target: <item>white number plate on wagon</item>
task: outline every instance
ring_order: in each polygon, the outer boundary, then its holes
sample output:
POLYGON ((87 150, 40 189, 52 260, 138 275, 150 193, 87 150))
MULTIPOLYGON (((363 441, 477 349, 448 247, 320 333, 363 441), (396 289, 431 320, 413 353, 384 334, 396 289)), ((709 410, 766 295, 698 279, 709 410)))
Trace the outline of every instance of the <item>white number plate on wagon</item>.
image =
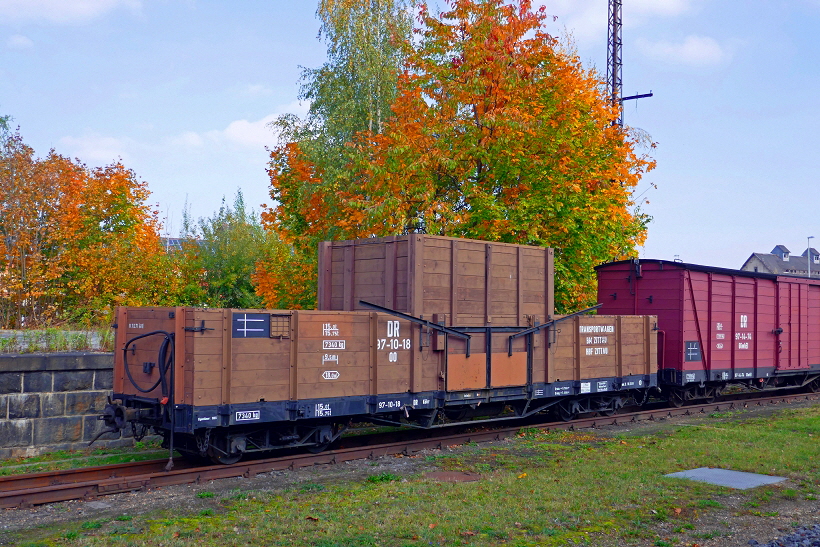
POLYGON ((235 422, 244 421, 252 421, 260 419, 260 411, 256 410, 251 411, 237 411, 235 417, 235 422))

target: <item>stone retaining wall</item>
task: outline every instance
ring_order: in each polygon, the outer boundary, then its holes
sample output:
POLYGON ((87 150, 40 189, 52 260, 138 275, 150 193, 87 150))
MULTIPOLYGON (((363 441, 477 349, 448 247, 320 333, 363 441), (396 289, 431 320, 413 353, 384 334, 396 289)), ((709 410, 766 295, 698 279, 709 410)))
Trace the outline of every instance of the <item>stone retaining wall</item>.
MULTIPOLYGON (((111 393, 113 377, 113 354, 109 353, 76 353, 0 355, 0 458, 32 456, 51 451, 83 449, 104 427, 103 422, 96 419, 107 403, 107 398, 111 393)), ((107 433, 93 446, 108 447, 133 445, 130 434, 116 434, 107 433)))

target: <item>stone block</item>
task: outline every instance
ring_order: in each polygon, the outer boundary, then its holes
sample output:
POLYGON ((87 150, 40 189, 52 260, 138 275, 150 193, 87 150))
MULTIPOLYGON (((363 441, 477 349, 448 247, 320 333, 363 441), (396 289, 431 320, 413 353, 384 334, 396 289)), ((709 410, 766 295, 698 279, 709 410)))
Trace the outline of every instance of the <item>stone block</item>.
POLYGON ((25 446, 30 446, 32 442, 32 434, 33 424, 32 420, 20 419, 14 420, 0 420, 0 446, 7 448, 25 446))
POLYGON ((113 387, 113 369, 108 370, 96 370, 94 378, 94 389, 101 390, 111 390, 113 387))
MULTIPOLYGON (((102 431, 108 429, 105 425, 104 421, 98 420, 96 416, 84 416, 84 425, 83 440, 89 442, 102 431)), ((122 431, 115 433, 105 433, 95 444, 99 444, 104 445, 108 441, 118 440, 122 438, 122 431)))
POLYGON ((64 417, 44 418, 37 420, 34 426, 34 442, 36 446, 81 441, 83 434, 83 416, 68 416, 64 417))
POLYGON ((0 371, 0 394, 13 393, 20 393, 22 390, 22 374, 18 372, 4 372, 0 371))
POLYGON ((0 395, 0 420, 7 419, 8 399, 8 395, 0 395))
POLYGON ((23 376, 23 391, 27 393, 40 393, 52 391, 52 372, 41 371, 39 372, 26 372, 23 376))
POLYGON ((114 357, 112 353, 86 352, 64 352, 62 353, 34 354, 20 354, 0 355, 0 370, 20 372, 29 371, 46 371, 50 370, 57 371, 107 369, 113 368, 114 357))
POLYGON ((40 394, 34 393, 28 393, 24 394, 15 394, 7 396, 8 406, 8 415, 9 419, 36 418, 40 416, 40 394))
POLYGON ((75 371, 54 371, 53 391, 80 391, 92 389, 93 381, 94 371, 90 370, 79 370, 75 371))
POLYGON ((61 416, 66 414, 65 409, 66 401, 65 403, 66 393, 47 393, 45 394, 41 394, 41 408, 43 417, 48 417, 61 416))
POLYGON ((65 415, 75 415, 96 414, 101 413, 107 403, 107 397, 108 393, 103 391, 90 391, 86 392, 70 392, 65 394, 65 415))

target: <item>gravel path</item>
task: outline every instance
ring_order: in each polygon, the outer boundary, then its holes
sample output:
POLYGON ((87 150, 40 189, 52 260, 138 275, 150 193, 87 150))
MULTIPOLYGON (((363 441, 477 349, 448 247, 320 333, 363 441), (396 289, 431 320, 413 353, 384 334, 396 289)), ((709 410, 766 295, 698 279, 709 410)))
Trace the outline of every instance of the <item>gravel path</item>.
POLYGON ((811 547, 820 546, 820 524, 816 524, 810 527, 799 527, 792 534, 776 539, 764 544, 759 543, 755 538, 748 541, 748 545, 763 547, 811 547))

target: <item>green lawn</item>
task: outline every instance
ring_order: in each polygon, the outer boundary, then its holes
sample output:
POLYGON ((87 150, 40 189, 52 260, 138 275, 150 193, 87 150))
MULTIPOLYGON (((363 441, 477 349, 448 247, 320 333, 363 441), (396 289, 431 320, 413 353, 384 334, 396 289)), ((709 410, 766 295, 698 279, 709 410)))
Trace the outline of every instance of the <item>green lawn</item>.
POLYGON ((213 506, 192 514, 126 515, 114 520, 84 522, 35 532, 40 538, 21 545, 216 547, 239 545, 300 545, 322 547, 499 545, 532 546, 618 544, 675 545, 675 538, 660 537, 656 531, 658 522, 669 522, 674 534, 709 539, 720 532, 693 530, 696 516, 723 508, 729 496, 743 496, 748 513, 766 516, 766 505, 774 500, 816 500, 820 489, 820 465, 817 442, 820 437, 820 406, 784 411, 767 418, 750 418, 740 414, 705 419, 701 425, 673 426, 654 435, 606 437, 592 431, 544 433, 537 430, 523 430, 516 441, 488 446, 472 446, 428 458, 441 469, 480 472, 484 477, 476 482, 442 484, 421 477, 380 473, 365 480, 345 481, 327 485, 308 483, 284 492, 270 493, 237 491, 228 496, 192 494, 213 506), (781 475, 793 479, 790 487, 764 487, 749 491, 739 491, 683 480, 663 478, 665 473, 706 466, 781 475))

